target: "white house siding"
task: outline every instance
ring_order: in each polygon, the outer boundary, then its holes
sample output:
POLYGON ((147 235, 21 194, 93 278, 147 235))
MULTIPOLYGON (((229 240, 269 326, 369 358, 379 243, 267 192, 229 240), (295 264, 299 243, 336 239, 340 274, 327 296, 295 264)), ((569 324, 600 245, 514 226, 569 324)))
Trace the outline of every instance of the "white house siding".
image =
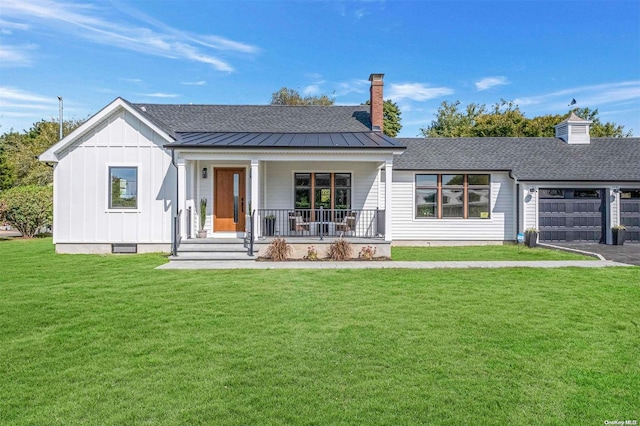
POLYGON ((175 169, 171 164, 171 153, 161 147, 166 141, 128 112, 119 110, 60 154, 60 161, 54 169, 55 190, 54 199, 54 242, 58 252, 75 252, 79 251, 100 252, 111 251, 111 243, 137 243, 148 247, 138 247, 138 251, 169 249, 171 241, 172 198, 175 193, 175 169), (109 183, 108 166, 138 166, 138 208, 130 211, 108 209, 109 183))
POLYGON ((393 216, 392 220, 394 244, 408 244, 422 242, 448 243, 461 242, 495 242, 515 239, 516 232, 515 209, 515 183, 506 173, 498 172, 491 173, 490 202, 490 219, 415 219, 415 173, 468 173, 464 171, 394 171, 392 180, 393 186, 393 216))
POLYGON ((526 185, 524 184, 520 186, 522 187, 521 199, 523 203, 522 211, 523 217, 523 225, 522 229, 524 230, 532 228, 538 229, 538 199, 536 190, 534 185, 526 185), (533 188, 533 192, 529 190, 533 188))

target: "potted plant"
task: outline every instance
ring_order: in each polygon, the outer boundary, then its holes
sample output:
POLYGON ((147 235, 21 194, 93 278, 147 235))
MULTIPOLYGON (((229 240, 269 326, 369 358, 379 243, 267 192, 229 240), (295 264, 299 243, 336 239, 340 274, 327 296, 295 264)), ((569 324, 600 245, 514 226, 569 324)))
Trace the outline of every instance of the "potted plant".
POLYGON ((275 227, 275 223, 276 219, 275 215, 266 215, 264 219, 264 235, 267 236, 272 236, 274 235, 275 227))
POLYGON ((626 229, 624 225, 617 225, 613 227, 612 226, 613 245, 623 245, 626 235, 626 229))
POLYGON ((536 246, 537 245, 537 241, 538 235, 537 229, 533 228, 527 228, 525 231, 525 245, 528 247, 532 248, 536 246))
POLYGON ((204 229, 206 221, 207 205, 207 199, 205 198, 201 198, 200 203, 200 213, 199 217, 200 221, 200 228, 198 232, 197 233, 197 238, 206 238, 207 234, 207 230, 204 229))

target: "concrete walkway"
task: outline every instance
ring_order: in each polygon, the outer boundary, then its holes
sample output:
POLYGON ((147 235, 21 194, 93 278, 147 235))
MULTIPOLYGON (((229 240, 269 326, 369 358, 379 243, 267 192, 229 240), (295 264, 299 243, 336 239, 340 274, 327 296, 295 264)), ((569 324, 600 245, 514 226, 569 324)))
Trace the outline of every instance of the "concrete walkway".
POLYGON ((424 261, 362 261, 342 262, 320 261, 315 262, 305 261, 270 262, 262 261, 183 261, 166 263, 155 269, 177 269, 181 270, 210 269, 260 269, 264 270, 273 269, 454 269, 477 268, 513 268, 518 267, 543 268, 577 267, 590 268, 611 267, 632 266, 622 263, 605 260, 578 260, 574 261, 448 261, 436 261, 432 262, 424 261))

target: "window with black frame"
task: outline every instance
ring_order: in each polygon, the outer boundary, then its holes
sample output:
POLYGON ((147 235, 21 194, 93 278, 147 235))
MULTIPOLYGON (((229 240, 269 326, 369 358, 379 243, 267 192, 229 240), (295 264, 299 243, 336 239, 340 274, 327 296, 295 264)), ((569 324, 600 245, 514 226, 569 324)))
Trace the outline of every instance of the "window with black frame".
POLYGON ((137 167, 109 167, 109 180, 110 184, 109 199, 109 209, 137 209, 137 167))
POLYGON ((295 183, 294 194, 294 205, 296 209, 330 210, 335 209, 346 210, 351 208, 351 173, 295 173, 294 178, 295 183))

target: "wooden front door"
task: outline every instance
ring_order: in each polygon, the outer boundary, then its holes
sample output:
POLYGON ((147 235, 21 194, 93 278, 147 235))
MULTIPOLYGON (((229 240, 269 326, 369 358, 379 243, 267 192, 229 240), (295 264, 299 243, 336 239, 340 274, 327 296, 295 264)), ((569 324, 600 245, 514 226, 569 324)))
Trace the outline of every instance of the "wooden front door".
POLYGON ((238 169, 216 168, 214 178, 214 232, 245 232, 245 169, 238 169))

